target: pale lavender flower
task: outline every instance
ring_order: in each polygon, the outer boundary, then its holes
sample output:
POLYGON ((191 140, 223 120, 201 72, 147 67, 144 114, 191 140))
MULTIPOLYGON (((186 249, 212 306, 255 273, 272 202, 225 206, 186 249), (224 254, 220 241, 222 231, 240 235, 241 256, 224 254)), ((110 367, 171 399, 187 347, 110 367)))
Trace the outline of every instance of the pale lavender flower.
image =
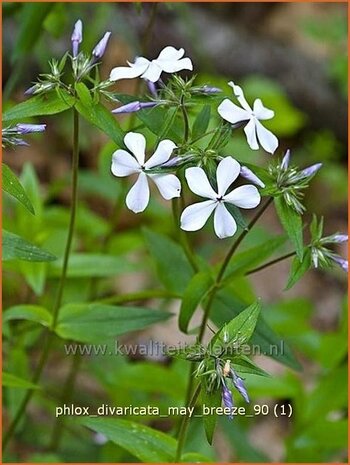
POLYGON ((41 132, 45 131, 46 127, 46 124, 32 124, 18 123, 16 126, 16 128, 18 132, 18 134, 22 134, 20 135, 31 133, 41 132))
POLYGON ((100 60, 104 54, 106 49, 107 44, 111 34, 109 31, 105 33, 103 37, 97 44, 93 50, 92 55, 94 56, 96 60, 100 60))
MULTIPOLYGON (((222 399, 224 404, 226 408, 228 408, 232 410, 234 406, 232 394, 230 390, 229 390, 223 380, 222 385, 222 399)), ((233 415, 229 413, 228 418, 231 420, 233 420, 233 415)))
POLYGON ((112 110, 112 113, 117 114, 127 113, 131 113, 139 111, 145 108, 151 108, 157 105, 159 103, 155 102, 143 102, 135 101, 124 105, 114 110, 112 110))
POLYGON ((288 149, 285 154, 282 160, 281 165, 281 169, 286 170, 287 170, 288 166, 289 166, 290 158, 290 150, 288 149))
POLYGON ((266 186, 265 185, 249 168, 245 166, 241 166, 240 175, 246 179, 254 184, 259 186, 259 187, 263 188, 266 186))
POLYGON ((332 237, 333 242, 336 243, 340 243, 347 242, 348 240, 348 235, 346 234, 334 234, 332 237))
POLYGON ((238 376, 237 375, 233 369, 231 369, 231 378, 233 383, 235 387, 242 396, 247 403, 249 403, 250 402, 248 394, 242 379, 238 376))
POLYGON ((206 85, 203 86, 195 90, 199 93, 200 93, 208 95, 211 95, 219 93, 223 92, 221 91, 223 90, 219 88, 206 85))
POLYGON ((38 85, 36 84, 27 89, 24 93, 24 95, 33 95, 36 91, 37 89, 38 91, 38 85))
POLYGON ((82 41, 82 22, 80 19, 75 23, 73 32, 71 38, 72 45, 73 57, 76 58, 78 54, 79 45, 82 41))

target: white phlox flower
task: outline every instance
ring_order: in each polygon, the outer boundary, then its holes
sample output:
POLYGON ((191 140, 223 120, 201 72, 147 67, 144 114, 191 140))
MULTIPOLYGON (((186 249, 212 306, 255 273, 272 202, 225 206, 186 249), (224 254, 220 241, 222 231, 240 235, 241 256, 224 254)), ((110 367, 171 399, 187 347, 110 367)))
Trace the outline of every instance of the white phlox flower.
POLYGON ((153 180, 163 198, 167 200, 180 196, 181 190, 181 184, 178 178, 173 174, 160 174, 158 173, 152 174, 151 170, 167 162, 176 146, 171 140, 161 140, 156 150, 152 156, 145 162, 146 141, 144 136, 138 133, 130 132, 125 135, 124 140, 125 145, 130 152, 122 149, 118 149, 113 153, 111 170, 114 175, 118 177, 125 177, 134 174, 139 174, 135 183, 128 193, 126 199, 126 206, 135 213, 143 212, 149 203, 150 192, 148 178, 153 180))
POLYGON ((188 231, 195 231, 200 229, 204 226, 212 212, 214 212, 214 229, 216 234, 219 238, 223 238, 233 236, 237 230, 237 226, 234 219, 226 208, 225 203, 231 204, 241 208, 248 209, 255 208, 260 202, 261 198, 258 189, 252 185, 245 185, 238 187, 227 193, 230 186, 236 180, 240 173, 240 165, 236 160, 231 157, 226 157, 218 164, 216 175, 218 193, 213 189, 204 170, 199 167, 191 167, 186 170, 185 175, 190 190, 195 194, 209 199, 189 206, 184 210, 181 216, 181 229, 188 231))
POLYGON ((112 69, 109 78, 112 81, 117 81, 123 79, 130 79, 140 77, 154 83, 159 80, 162 72, 173 73, 183 70, 193 70, 193 67, 191 59, 187 57, 183 58, 185 51, 183 48, 177 49, 171 46, 167 46, 162 50, 157 58, 151 61, 143 57, 137 57, 134 63, 128 62, 129 67, 117 67, 112 69))
POLYGON ((235 124, 247 121, 244 131, 246 135, 248 143, 251 149, 255 150, 259 149, 259 142, 266 152, 273 154, 278 146, 278 139, 273 133, 265 128, 260 122, 260 120, 267 120, 274 117, 274 112, 271 110, 263 106, 261 99, 255 99, 253 106, 253 110, 249 105, 246 100, 243 92, 241 88, 232 82, 227 83, 232 87, 235 95, 241 106, 240 108, 230 100, 226 99, 219 105, 218 112, 222 118, 232 124, 235 124))

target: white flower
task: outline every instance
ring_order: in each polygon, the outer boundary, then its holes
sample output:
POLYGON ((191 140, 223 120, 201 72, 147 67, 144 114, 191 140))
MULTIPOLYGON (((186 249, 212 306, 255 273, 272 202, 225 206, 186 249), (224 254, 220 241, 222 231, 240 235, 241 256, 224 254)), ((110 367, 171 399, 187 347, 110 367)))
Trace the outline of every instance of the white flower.
POLYGON ((236 222, 223 204, 228 203, 241 208, 249 209, 254 208, 260 203, 261 197, 256 187, 252 185, 244 185, 237 188, 228 193, 226 193, 231 184, 235 181, 240 172, 240 164, 234 159, 230 157, 226 157, 218 164, 216 175, 218 192, 215 192, 210 184, 206 174, 202 168, 196 167, 187 168, 185 174, 188 185, 192 192, 202 197, 208 198, 209 200, 193 204, 187 207, 183 212, 181 216, 181 228, 187 231, 195 231, 200 229, 204 226, 212 212, 214 211, 214 229, 216 234, 219 238, 223 238, 233 236, 237 229, 236 222))
POLYGON ((181 190, 181 185, 179 179, 173 174, 151 174, 148 170, 159 166, 168 161, 176 145, 170 140, 162 140, 159 144, 154 154, 145 163, 145 156, 146 142, 145 137, 141 134, 130 132, 125 135, 124 140, 125 145, 131 153, 121 149, 117 150, 113 153, 111 170, 114 175, 119 177, 123 177, 138 173, 138 179, 128 193, 126 199, 126 204, 129 209, 136 213, 144 211, 149 202, 150 192, 148 182, 148 177, 153 180, 163 198, 167 200, 180 196, 181 190))
POLYGON ((129 67, 117 67, 112 69, 109 78, 111 81, 115 81, 123 79, 129 79, 139 77, 146 79, 154 83, 154 82, 158 81, 162 72, 170 73, 174 73, 184 69, 193 70, 193 66, 190 58, 182 58, 185 52, 183 48, 177 49, 171 46, 167 46, 162 50, 157 58, 151 61, 143 57, 137 57, 134 63, 128 62, 129 67))
POLYGON ((233 88, 234 93, 242 107, 242 108, 236 105, 228 99, 226 99, 218 106, 218 112, 221 117, 232 124, 248 121, 244 129, 250 149, 256 150, 259 148, 258 141, 263 148, 272 155, 278 147, 278 141, 277 137, 264 127, 260 122, 260 120, 267 120, 274 117, 274 112, 271 110, 264 107, 260 99, 255 99, 252 110, 245 98, 241 88, 232 82, 227 83, 233 88))

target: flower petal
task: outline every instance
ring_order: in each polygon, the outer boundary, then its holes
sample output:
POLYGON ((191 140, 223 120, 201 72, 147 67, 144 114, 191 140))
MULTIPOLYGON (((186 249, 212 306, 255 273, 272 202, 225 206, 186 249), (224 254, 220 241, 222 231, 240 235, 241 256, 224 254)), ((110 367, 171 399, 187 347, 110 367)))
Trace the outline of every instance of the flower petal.
POLYGON ((170 46, 166 46, 160 53, 157 58, 156 60, 169 60, 174 61, 178 60, 182 58, 185 52, 184 48, 177 49, 174 47, 170 46))
POLYGON ((156 60, 153 60, 148 67, 141 77, 150 81, 154 83, 158 81, 160 77, 163 70, 157 63, 156 60))
POLYGON ((252 118, 249 122, 244 128, 244 131, 246 135, 248 144, 249 144, 250 148, 254 150, 258 150, 259 148, 256 135, 256 124, 258 121, 257 122, 256 118, 252 118))
POLYGON ((176 197, 180 197, 181 191, 181 184, 179 179, 173 174, 154 174, 149 176, 155 183, 160 193, 164 199, 169 200, 176 197))
POLYGON ((266 120, 270 119, 274 117, 274 111, 270 110, 263 106, 261 99, 256 99, 254 102, 253 109, 254 115, 260 120, 266 120))
POLYGON ((240 172, 240 164, 236 160, 231 157, 227 157, 221 160, 217 168, 216 176, 217 180, 218 190, 218 195, 223 196, 226 192, 228 188, 235 180, 238 176, 240 172))
POLYGON ((224 196, 224 201, 232 204, 238 207, 248 209, 254 208, 260 203, 261 199, 260 193, 256 187, 252 185, 244 185, 235 189, 228 194, 224 196))
POLYGON ((266 151, 272 154, 274 153, 277 148, 279 143, 277 138, 272 132, 268 130, 257 120, 256 121, 256 126, 257 136, 260 144, 264 149, 266 151))
POLYGON ((244 95, 242 88, 240 86, 236 85, 231 81, 228 84, 233 90, 235 96, 243 108, 250 113, 252 113, 252 110, 250 106, 247 102, 244 95))
POLYGON ((166 139, 167 140, 162 140, 158 145, 157 149, 154 153, 144 165, 146 169, 150 169, 154 167, 158 166, 168 161, 174 149, 177 147, 175 143, 170 140, 166 139))
POLYGON ((130 154, 124 150, 116 150, 112 156, 112 165, 111 170, 114 175, 120 177, 124 177, 136 173, 140 171, 140 166, 136 159, 130 154))
POLYGON ((188 59, 187 57, 176 61, 164 60, 156 60, 157 65, 165 72, 170 73, 174 73, 185 69, 189 70, 193 70, 193 67, 192 62, 189 57, 188 59))
POLYGON ((130 132, 125 135, 124 140, 125 145, 136 158, 140 165, 144 165, 145 157, 146 142, 145 138, 142 134, 131 132, 130 132))
POLYGON ((202 168, 198 167, 191 167, 185 170, 185 176, 189 187, 192 192, 202 197, 205 197, 214 200, 216 200, 218 196, 211 186, 205 172, 202 168))
POLYGON ((221 103, 218 108, 218 112, 222 118, 231 123, 231 124, 235 124, 239 122, 248 120, 251 118, 251 114, 236 105, 228 99, 224 99, 221 103))
POLYGON ((123 79, 130 79, 135 78, 141 76, 145 72, 151 62, 147 59, 142 57, 138 57, 135 61, 135 63, 129 63, 129 67, 116 67, 111 70, 109 79, 112 81, 115 81, 123 79))
POLYGON ((127 195, 126 199, 126 203, 127 207, 135 213, 143 212, 147 206, 149 202, 150 193, 149 188, 147 177, 145 173, 140 173, 136 182, 130 190, 127 195))
POLYGON ((181 223, 181 229, 188 231, 196 231, 202 228, 215 208, 217 204, 216 202, 212 200, 196 203, 186 207, 182 214, 180 219, 181 223))
POLYGON ((236 223, 234 219, 223 204, 219 203, 216 208, 214 215, 214 228, 216 235, 220 238, 230 237, 234 235, 237 229, 236 223))

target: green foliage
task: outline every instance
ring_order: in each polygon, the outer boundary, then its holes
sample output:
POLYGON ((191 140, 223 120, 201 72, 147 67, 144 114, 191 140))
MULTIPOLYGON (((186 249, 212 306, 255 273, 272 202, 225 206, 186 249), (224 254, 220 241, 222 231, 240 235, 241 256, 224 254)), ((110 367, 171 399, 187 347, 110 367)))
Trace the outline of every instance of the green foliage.
POLYGON ((3 251, 2 258, 4 261, 17 259, 32 262, 46 262, 56 260, 55 256, 49 252, 31 243, 17 235, 9 232, 3 229, 2 240, 3 251))
POLYGON ((19 377, 12 374, 11 373, 3 372, 2 375, 2 383, 4 387, 16 388, 25 389, 39 389, 39 386, 36 385, 19 377))
POLYGON ((29 211, 33 214, 35 214, 34 209, 29 198, 20 182, 16 176, 12 171, 7 165, 3 163, 2 166, 2 186, 3 190, 15 198, 29 211))
POLYGON ((291 207, 287 204, 282 196, 274 199, 276 210, 282 225, 295 248, 299 261, 303 261, 303 226, 301 216, 291 207))

